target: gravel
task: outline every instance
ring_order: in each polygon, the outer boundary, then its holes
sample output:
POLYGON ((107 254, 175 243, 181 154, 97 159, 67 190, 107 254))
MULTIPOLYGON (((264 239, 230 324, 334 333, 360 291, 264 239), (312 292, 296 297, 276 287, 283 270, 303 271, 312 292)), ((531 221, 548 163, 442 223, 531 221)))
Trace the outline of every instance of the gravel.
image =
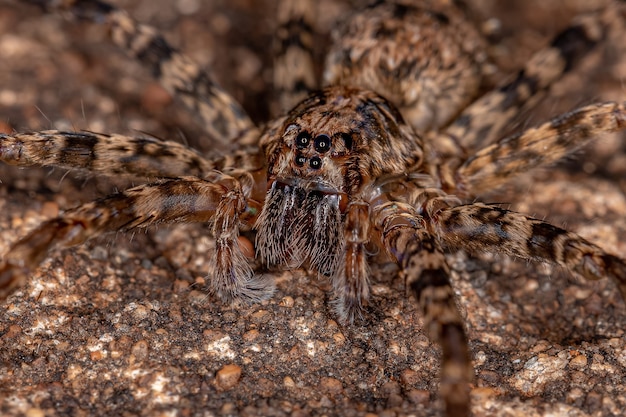
MULTIPOLYGON (((53 252, 25 287, 0 304, 0 414, 7 416, 158 415, 257 415, 438 416, 442 406, 437 393, 440 352, 423 333, 420 317, 393 265, 373 263, 373 296, 364 319, 348 327, 338 324, 329 303, 329 282, 301 271, 275 273, 277 292, 269 301, 249 306, 227 306, 205 293, 205 268, 212 243, 203 224, 158 229, 130 236, 104 236, 77 248, 53 252)), ((474 416, 619 416, 626 407, 626 305, 609 281, 585 282, 558 268, 486 254, 449 254, 458 301, 466 321, 476 372, 472 394, 474 416)), ((148 132, 156 136, 183 140, 208 152, 216 152, 186 112, 138 67, 106 43, 103 28, 42 15, 37 9, 15 3, 0 5, 0 128, 4 131, 54 128, 83 129, 123 133, 148 132)), ((152 22, 199 62, 215 67, 216 76, 246 107, 256 120, 268 119, 272 1, 119 1, 142 20, 152 22)), ((615 254, 626 254, 625 137, 613 134, 566 162, 523 178, 484 199, 548 220, 577 232, 615 254)), ((93 178, 46 169, 18 169, 2 165, 0 171, 0 253, 6 253, 10 243, 59 211, 127 186, 128 180, 93 178)), ((478 19, 496 30, 492 54, 506 73, 519 65, 585 5, 576 0, 549 3, 534 1, 494 2, 470 1, 478 19)), ((592 100, 624 100, 625 54, 618 43, 588 60, 583 69, 555 88, 555 97, 520 121, 520 127, 592 100)), ((348 6, 328 0, 320 24, 323 31, 331 26, 331 16, 348 6)))

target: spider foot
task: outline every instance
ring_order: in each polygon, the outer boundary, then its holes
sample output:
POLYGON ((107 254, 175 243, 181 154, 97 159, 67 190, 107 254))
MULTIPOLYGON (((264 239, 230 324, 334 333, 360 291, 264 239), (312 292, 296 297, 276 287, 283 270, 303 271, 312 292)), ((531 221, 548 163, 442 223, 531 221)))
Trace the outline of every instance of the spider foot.
POLYGON ((353 245, 349 244, 348 249, 349 255, 345 265, 336 272, 331 278, 333 285, 336 298, 331 303, 341 324, 352 324, 356 320, 363 320, 363 310, 367 303, 370 294, 369 271, 361 245, 353 245), (359 246, 358 250, 354 250, 353 246, 359 246))
POLYGON ((228 240, 222 242, 218 241, 211 265, 215 265, 210 284, 211 292, 222 300, 227 303, 238 302, 249 304, 255 303, 271 297, 275 290, 275 285, 273 280, 268 275, 258 275, 254 273, 238 245, 228 240))
POLYGON ((619 289, 623 299, 626 301, 626 262, 620 258, 616 256, 608 254, 601 255, 595 254, 586 254, 582 259, 576 271, 582 275, 587 279, 596 280, 603 278, 607 276, 615 282, 619 289))
POLYGON ((340 323, 346 325, 353 324, 356 319, 363 320, 363 308, 364 306, 361 297, 354 294, 348 294, 344 293, 334 300, 331 303, 340 323))
POLYGON ((12 292, 19 288, 24 286, 27 281, 27 278, 30 272, 30 269, 20 264, 15 263, 9 260, 0 262, 0 300, 7 298, 12 292))
POLYGON ((254 274, 254 275, 246 280, 239 290, 238 300, 248 304, 258 303, 264 300, 271 298, 275 292, 276 288, 274 280, 271 276, 254 274))
POLYGON ((242 303, 246 305, 254 304, 270 298, 274 293, 276 288, 274 281, 271 277, 264 275, 252 275, 244 279, 238 278, 225 281, 223 276, 214 275, 210 285, 210 291, 214 294, 221 300, 226 303, 242 303))
POLYGON ((29 234, 11 246, 4 260, 0 261, 0 300, 4 299, 14 291, 26 284, 31 273, 46 256, 50 249, 56 246, 66 247, 75 245, 85 241, 87 231, 83 222, 73 219, 56 218, 45 222, 29 234))

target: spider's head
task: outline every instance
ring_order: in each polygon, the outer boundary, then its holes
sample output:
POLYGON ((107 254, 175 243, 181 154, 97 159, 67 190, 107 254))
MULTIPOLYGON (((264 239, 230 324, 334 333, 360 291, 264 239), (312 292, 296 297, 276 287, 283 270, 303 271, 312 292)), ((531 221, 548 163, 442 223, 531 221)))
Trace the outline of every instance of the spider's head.
POLYGON ((375 93, 347 87, 330 87, 312 95, 297 106, 283 118, 275 122, 266 132, 261 141, 268 163, 268 191, 263 209, 257 221, 257 246, 260 258, 268 265, 282 264, 296 267, 304 263, 323 274, 331 276, 338 267, 345 239, 342 218, 348 203, 359 196, 366 186, 385 174, 401 174, 421 168, 423 153, 420 139, 404 122, 399 112, 387 101, 375 93))
POLYGON ((279 120, 276 128, 268 130, 261 142, 268 160, 268 177, 270 184, 277 180, 300 183, 306 188, 319 188, 349 195, 356 195, 366 185, 382 175, 389 174, 402 174, 420 167, 423 157, 421 140, 405 122, 397 109, 385 99, 370 91, 340 86, 334 86, 314 93, 295 107, 286 117, 279 120))

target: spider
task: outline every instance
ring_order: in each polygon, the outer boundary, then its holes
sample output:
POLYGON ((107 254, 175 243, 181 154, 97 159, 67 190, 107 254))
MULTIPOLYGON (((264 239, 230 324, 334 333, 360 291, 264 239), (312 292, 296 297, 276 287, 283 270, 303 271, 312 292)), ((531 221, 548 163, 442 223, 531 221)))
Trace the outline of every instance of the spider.
POLYGON ((113 41, 153 70, 165 87, 199 115, 210 136, 235 149, 227 156, 211 159, 177 142, 90 132, 45 131, 0 135, 0 158, 8 164, 54 166, 107 174, 159 179, 69 210, 36 228, 11 246, 0 267, 0 296, 22 286, 52 248, 74 246, 105 232, 128 231, 164 223, 199 222, 210 223, 215 244, 208 282, 214 295, 227 302, 258 302, 271 296, 275 287, 263 268, 307 269, 331 280, 336 316, 346 325, 360 316, 369 296, 368 253, 376 249, 397 263, 420 308, 428 335, 443 349, 440 393, 449 416, 469 415, 469 388, 473 375, 467 339, 449 280, 450 270, 443 252, 460 249, 476 252, 495 252, 560 265, 591 280, 609 277, 626 297, 626 263, 577 235, 543 221, 490 204, 471 202, 473 198, 504 185, 523 172, 553 163, 603 133, 626 128, 625 103, 591 104, 514 135, 502 135, 505 126, 521 111, 529 107, 599 42, 612 22, 623 17, 623 6, 619 3, 579 21, 556 37, 549 47, 536 53, 516 78, 481 96, 480 85, 490 68, 481 36, 454 4, 433 1, 420 4, 375 2, 335 31, 335 41, 327 56, 323 88, 317 91, 312 70, 310 12, 302 2, 282 3, 275 83, 284 112, 261 128, 254 125, 241 107, 198 66, 167 44, 153 29, 140 25, 115 7, 96 0, 50 1, 32 0, 51 9, 64 9, 81 18, 109 23, 113 41), (240 248, 239 233, 254 231, 258 265, 251 265, 240 248))

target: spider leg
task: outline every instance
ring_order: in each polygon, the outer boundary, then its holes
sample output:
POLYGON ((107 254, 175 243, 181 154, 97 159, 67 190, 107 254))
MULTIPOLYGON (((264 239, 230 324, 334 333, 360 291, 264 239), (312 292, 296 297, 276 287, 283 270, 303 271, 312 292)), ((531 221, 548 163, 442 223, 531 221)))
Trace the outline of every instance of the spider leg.
POLYGON ((115 175, 124 174, 148 178, 176 177, 186 175, 199 176, 215 168, 214 164, 206 159, 198 152, 179 143, 142 137, 132 137, 114 134, 104 134, 89 132, 66 132, 51 130, 30 133, 0 134, 0 160, 9 164, 21 166, 53 166, 69 169, 82 169, 107 175, 115 175))
POLYGON ((373 223, 380 233, 382 242, 388 253, 397 261, 405 276, 409 287, 415 295, 423 315, 425 326, 431 340, 442 347, 442 361, 440 391, 446 406, 447 416, 469 416, 470 412, 469 386, 473 378, 473 371, 467 338, 464 331, 462 319, 455 302, 453 291, 449 279, 449 268, 436 240, 426 227, 425 219, 417 213, 411 205, 395 201, 381 202, 373 206, 373 223))
POLYGON ((276 32, 275 45, 275 56, 273 76, 273 84, 279 100, 279 108, 273 114, 284 114, 307 96, 317 85, 314 71, 313 50, 313 25, 315 5, 309 0, 282 0, 278 7, 278 19, 279 25, 276 32))
POLYGON ((513 80, 486 94, 467 107, 439 136, 438 141, 451 142, 451 152, 462 159, 464 155, 471 155, 477 150, 494 142, 505 126, 509 125, 520 112, 533 106, 547 93, 551 85, 576 68, 579 62, 593 50, 607 36, 609 32, 626 14, 626 5, 619 2, 611 2, 605 9, 593 14, 588 13, 575 19, 570 26, 558 34, 549 46, 535 53, 513 80), (486 113, 491 117, 483 117, 486 113))
POLYGON ((427 223, 431 233, 437 236, 445 246, 456 249, 463 249, 471 251, 489 251, 516 256, 527 259, 545 261, 560 265, 581 275, 586 279, 595 280, 607 277, 616 283, 626 301, 626 261, 607 253, 597 246, 576 234, 552 225, 546 222, 526 216, 522 214, 497 207, 480 203, 443 208, 441 204, 436 205, 432 200, 426 207, 426 211, 432 221, 427 223))
POLYGON ((66 211, 63 215, 45 222, 12 245, 9 251, 0 263, 0 298, 4 298, 11 292, 25 283, 29 274, 44 259, 51 249, 58 247, 64 248, 74 246, 107 232, 124 231, 165 223, 188 222, 212 222, 217 242, 214 287, 218 295, 225 299, 232 299, 237 294, 244 298, 250 298, 253 292, 259 299, 261 287, 252 281, 252 273, 236 241, 240 222, 252 225, 261 203, 246 199, 245 194, 249 192, 250 179, 242 178, 243 183, 232 177, 214 171, 212 181, 191 177, 183 177, 138 186, 127 190, 66 211))
POLYGON ((345 234, 346 238, 345 253, 345 259, 332 278, 335 293, 337 297, 334 304, 338 316, 343 323, 352 323, 357 315, 361 315, 362 303, 369 298, 369 271, 365 246, 369 239, 369 205, 362 202, 353 202, 348 207, 345 223, 345 234))
POLYGON ((0 160, 8 164, 20 166, 53 166, 71 170, 78 169, 109 176, 120 175, 128 175, 138 178, 173 178, 188 175, 200 177, 213 170, 245 169, 252 171, 261 169, 263 165, 262 157, 256 148, 251 147, 214 160, 208 160, 198 152, 178 142, 160 140, 147 137, 134 137, 115 134, 105 134, 85 131, 77 132, 66 132, 54 130, 26 133, 0 134, 0 160))
POLYGON ((168 44, 162 36, 152 27, 138 23, 125 12, 105 2, 98 0, 70 0, 61 2, 50 0, 27 0, 50 10, 67 10, 77 17, 100 23, 105 22, 110 28, 110 38, 116 45, 148 67, 169 93, 179 98, 194 114, 211 137, 225 145, 244 145, 250 143, 258 138, 258 130, 239 103, 217 84, 209 73, 201 68, 189 58, 168 44))
POLYGON ((550 164, 586 144, 599 135, 626 129, 626 102, 622 103, 598 103, 583 107, 558 117, 537 127, 528 129, 519 134, 507 137, 492 145, 485 147, 467 160, 459 167, 454 179, 447 179, 454 182, 449 186, 461 195, 479 195, 484 192, 489 191, 509 181, 517 175, 538 167, 550 164))

